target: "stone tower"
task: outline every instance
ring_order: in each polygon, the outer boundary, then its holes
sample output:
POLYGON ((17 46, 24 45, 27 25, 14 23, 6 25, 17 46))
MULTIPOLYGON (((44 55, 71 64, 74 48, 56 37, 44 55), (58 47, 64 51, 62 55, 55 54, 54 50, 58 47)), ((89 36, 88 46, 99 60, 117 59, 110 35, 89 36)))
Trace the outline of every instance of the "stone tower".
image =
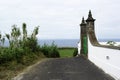
POLYGON ((81 50, 80 51, 81 55, 87 56, 87 51, 88 53, 87 47, 88 49, 87 38, 87 30, 86 23, 84 19, 84 18, 83 16, 82 21, 80 25, 81 29, 80 27, 81 31, 81 50))
POLYGON ((99 44, 96 38, 95 34, 95 30, 94 26, 96 26, 94 24, 95 20, 92 16, 92 14, 90 10, 88 16, 88 17, 86 21, 85 21, 83 17, 82 20, 82 21, 80 25, 81 29, 81 35, 80 33, 81 37, 81 52, 80 50, 81 53, 79 54, 86 56, 87 58, 88 54, 88 38, 89 38, 92 44, 95 45, 99 45, 99 44))
POLYGON ((94 25, 95 20, 92 16, 92 14, 90 10, 88 16, 88 17, 86 21, 87 26, 86 24, 87 28, 87 33, 92 44, 95 45, 99 45, 99 44, 96 38, 95 31, 95 23, 94 25))

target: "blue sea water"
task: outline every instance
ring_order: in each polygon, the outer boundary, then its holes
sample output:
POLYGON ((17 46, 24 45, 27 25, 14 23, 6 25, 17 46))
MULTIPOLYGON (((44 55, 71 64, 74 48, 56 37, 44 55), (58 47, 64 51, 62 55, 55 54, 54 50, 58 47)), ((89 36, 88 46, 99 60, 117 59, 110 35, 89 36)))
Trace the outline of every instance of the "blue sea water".
POLYGON ((55 44, 59 47, 77 47, 77 43, 79 42, 79 39, 45 39, 47 40, 43 39, 45 40, 38 40, 38 42, 41 46, 45 44, 51 45, 54 41, 54 45, 55 44))
POLYGON ((105 42, 109 41, 120 42, 120 39, 98 39, 99 42, 105 42))
MULTIPOLYGON (((53 41, 58 47, 77 47, 78 41, 79 43, 79 39, 49 39, 47 40, 40 40, 37 42, 41 45, 43 45, 45 43, 49 45, 52 44, 53 41)), ((97 40, 100 42, 104 42, 111 41, 120 42, 120 39, 101 39, 97 40)))
MULTIPOLYGON (((54 45, 55 44, 59 47, 77 47, 77 45, 79 41, 79 39, 38 39, 38 44, 41 46, 45 44, 51 45, 54 41, 54 45)), ((98 39, 99 42, 104 42, 111 41, 120 42, 120 39, 98 39)), ((5 46, 9 46, 9 42, 7 40, 5 43, 5 46)))

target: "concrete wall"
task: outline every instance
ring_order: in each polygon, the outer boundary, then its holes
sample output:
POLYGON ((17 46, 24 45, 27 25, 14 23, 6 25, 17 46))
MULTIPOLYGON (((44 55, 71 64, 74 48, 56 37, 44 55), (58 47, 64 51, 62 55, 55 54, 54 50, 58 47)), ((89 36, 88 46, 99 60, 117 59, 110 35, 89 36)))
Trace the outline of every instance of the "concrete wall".
POLYGON ((120 80, 120 50, 116 49, 113 49, 101 47, 93 46, 90 41, 88 37, 88 59, 98 66, 98 67, 102 69, 107 73, 114 77, 116 80, 120 80))
MULTIPOLYGON (((114 46, 103 45, 99 44, 99 43, 96 37, 95 30, 95 20, 92 16, 92 14, 90 10, 88 16, 88 17, 85 23, 84 18, 82 20, 81 25, 80 23, 81 28, 81 32, 84 32, 80 35, 84 35, 85 32, 85 34, 87 37, 88 41, 88 45, 86 43, 86 46, 88 46, 88 54, 86 57, 88 57, 88 59, 102 69, 107 73, 114 77, 116 80, 120 80, 120 60, 119 62, 120 58, 120 47, 114 46), (87 34, 86 32, 87 30, 87 34)), ((81 39, 81 45, 85 44, 84 43, 82 39, 85 36, 82 36, 81 39)), ((81 46, 81 54, 83 54, 84 55, 82 51, 82 49, 85 47, 81 46)))

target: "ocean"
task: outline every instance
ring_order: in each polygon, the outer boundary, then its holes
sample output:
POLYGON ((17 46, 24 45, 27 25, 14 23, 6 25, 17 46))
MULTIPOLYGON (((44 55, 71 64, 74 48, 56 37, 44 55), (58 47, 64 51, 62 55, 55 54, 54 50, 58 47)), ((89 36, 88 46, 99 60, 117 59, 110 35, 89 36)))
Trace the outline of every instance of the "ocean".
MULTIPOLYGON (((79 39, 38 39, 38 44, 41 46, 45 44, 51 45, 54 41, 54 44, 58 46, 59 47, 77 47, 77 45, 79 41, 79 39)), ((97 40, 100 42, 104 42, 111 41, 120 42, 120 39, 101 39, 97 40)), ((9 46, 9 42, 7 40, 5 43, 5 46, 9 46)))
MULTIPOLYGON (((42 40, 38 40, 38 42, 40 45, 44 45, 45 42, 47 44, 50 45, 52 44, 53 41, 54 43, 55 44, 59 47, 77 47, 77 45, 79 41, 79 39, 40 39, 42 40)), ((109 41, 120 42, 120 39, 100 39, 97 41, 101 42, 105 42, 109 41)))
MULTIPOLYGON (((45 44, 50 45, 54 42, 55 45, 57 45, 57 47, 77 47, 77 42, 78 44, 79 39, 38 39, 38 43, 41 47, 42 46, 45 44)), ((9 42, 7 41, 6 40, 4 46, 7 46, 5 47, 9 46, 9 42)))
POLYGON ((77 45, 79 41, 79 39, 43 39, 45 40, 41 39, 42 40, 38 40, 38 42, 41 46, 45 44, 51 45, 54 41, 54 44, 58 46, 59 47, 77 47, 77 45))

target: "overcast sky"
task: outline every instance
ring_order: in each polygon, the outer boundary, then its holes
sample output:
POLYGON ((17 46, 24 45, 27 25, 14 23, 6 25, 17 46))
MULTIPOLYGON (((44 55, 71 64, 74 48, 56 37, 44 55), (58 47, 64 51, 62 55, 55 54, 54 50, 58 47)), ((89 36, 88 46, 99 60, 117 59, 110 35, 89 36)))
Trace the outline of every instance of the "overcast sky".
POLYGON ((97 38, 119 38, 120 40, 120 0, 0 0, 0 31, 3 33, 10 33, 11 27, 14 23, 15 24, 19 27, 21 27, 23 22, 24 22, 27 24, 27 28, 30 34, 34 27, 39 25, 40 26, 39 33, 38 37, 42 39, 63 39, 61 38, 74 39, 79 38, 79 29, 80 29, 79 25, 81 22, 82 17, 84 16, 85 18, 86 19, 88 15, 88 11, 91 10, 94 18, 96 19, 95 23, 95 27, 97 38))

